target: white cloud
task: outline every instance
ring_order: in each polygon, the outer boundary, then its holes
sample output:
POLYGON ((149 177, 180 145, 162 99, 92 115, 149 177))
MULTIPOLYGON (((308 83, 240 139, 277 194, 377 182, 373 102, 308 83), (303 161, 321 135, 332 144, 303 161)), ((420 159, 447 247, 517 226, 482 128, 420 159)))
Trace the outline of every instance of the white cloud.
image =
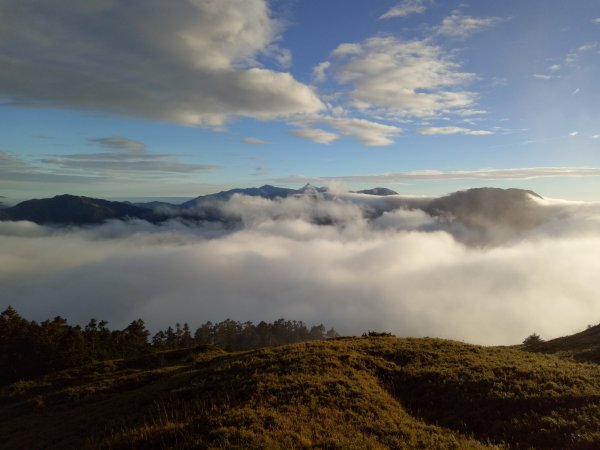
POLYGON ((453 14, 444 18, 441 25, 437 29, 437 33, 441 35, 459 38, 464 38, 472 34, 493 26, 504 20, 504 19, 497 17, 477 17, 465 16, 455 11, 453 14))
POLYGON ((246 137, 242 139, 242 142, 253 145, 263 145, 269 143, 265 141, 257 138, 251 137, 246 137))
POLYGON ((559 64, 554 64, 550 66, 549 65, 548 70, 553 71, 559 71, 561 69, 561 65, 559 64))
POLYGON ((349 105, 359 110, 397 118, 414 116, 419 117, 434 116, 443 112, 468 109, 474 105, 476 96, 473 92, 463 91, 460 87, 473 79, 473 74, 458 71, 460 65, 451 60, 443 50, 425 41, 404 42, 391 37, 373 37, 361 43, 343 44, 332 52, 332 67, 335 79, 342 84, 351 86, 345 98, 349 105))
POLYGON ((579 133, 578 131, 574 131, 568 134, 570 135, 568 136, 572 137, 576 137, 579 133))
POLYGON ((60 0, 52 0, 41 3, 30 0, 7 0, 3 2, 3 16, 12 18, 0 27, 0 94, 15 104, 30 106, 56 106, 98 110, 110 113, 145 117, 191 125, 221 127, 228 119, 238 116, 272 119, 320 111, 323 105, 312 88, 297 81, 290 74, 261 67, 257 57, 270 58, 282 67, 290 63, 291 54, 277 46, 283 24, 273 18, 265 0, 204 0, 172 0, 167 11, 156 2, 88 2, 78 5, 60 0))
POLYGON ((369 146, 384 146, 394 144, 393 137, 402 133, 403 129, 395 126, 378 123, 364 119, 344 117, 316 116, 294 123, 301 128, 292 132, 293 135, 311 140, 316 143, 323 144, 327 144, 343 136, 357 139, 363 144, 369 146), (334 129, 338 133, 333 133, 314 127, 317 124, 325 125, 334 129))
POLYGON ((572 95, 575 95, 579 93, 580 92, 580 88, 576 88, 572 93, 572 95))
POLYGON ((545 80, 550 80, 555 78, 557 77, 545 74, 533 74, 533 77, 538 79, 545 80))
POLYGON ((310 140, 318 144, 328 144, 340 138, 338 135, 321 129, 315 128, 303 128, 290 132, 295 136, 310 140))
POLYGON ((388 10, 388 11, 378 18, 381 19, 388 19, 398 17, 404 17, 413 14, 421 14, 425 12, 427 8, 425 0, 404 0, 404 1, 388 10))
POLYGON ((589 42, 580 46, 576 49, 569 52, 565 58, 565 65, 572 66, 579 62, 581 58, 585 56, 587 52, 588 53, 594 50, 597 50, 600 44, 597 42, 589 42))
POLYGON ((487 135, 494 134, 490 131, 484 130, 474 130, 460 127, 450 126, 448 127, 433 127, 423 128, 418 130, 419 134, 426 135, 451 135, 455 134, 474 135, 487 135))
POLYGON ((357 205, 338 199, 293 198, 282 202, 236 196, 225 208, 242 217, 245 227, 232 230, 209 224, 187 227, 175 222, 156 227, 142 222, 127 223, 115 222, 91 229, 58 230, 25 223, 0 222, 0 285, 0 304, 11 304, 28 319, 43 320, 59 314, 84 325, 90 317, 108 320, 111 327, 122 327, 140 316, 154 330, 186 320, 193 328, 208 320, 275 320, 280 317, 333 326, 344 334, 359 334, 367 329, 386 330, 401 336, 437 336, 484 344, 517 344, 534 330, 547 339, 584 328, 591 318, 600 316, 597 256, 600 251, 600 212, 597 204, 540 203, 538 207, 551 214, 548 222, 499 247, 465 247, 452 236, 458 230, 444 229, 434 219, 417 210, 394 209, 374 220, 364 220, 357 205), (317 225, 309 220, 314 214, 339 220, 339 225, 317 225))
POLYGON ((600 17, 598 18, 593 19, 594 24, 595 23, 599 23, 600 25, 600 17))
POLYGON ((394 142, 391 138, 403 132, 401 128, 394 126, 377 123, 363 119, 353 118, 336 118, 331 117, 319 119, 321 123, 324 123, 334 128, 343 135, 353 137, 357 139, 362 143, 368 146, 384 146, 393 144, 394 142))
POLYGON ((313 68, 313 82, 316 83, 321 83, 325 81, 327 77, 326 72, 329 68, 331 64, 330 63, 329 61, 325 61, 318 64, 318 65, 313 68))
POLYGON ((600 139, 600 134, 596 134, 591 137, 594 139, 600 139))

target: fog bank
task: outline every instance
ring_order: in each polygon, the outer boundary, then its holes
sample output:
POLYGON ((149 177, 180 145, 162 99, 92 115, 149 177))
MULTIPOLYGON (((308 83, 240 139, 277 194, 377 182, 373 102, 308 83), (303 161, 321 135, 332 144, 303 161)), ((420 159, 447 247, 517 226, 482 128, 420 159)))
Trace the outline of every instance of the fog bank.
POLYGON ((534 331, 546 339, 570 333, 600 321, 600 285, 598 256, 600 252, 600 208, 598 204, 532 199, 530 206, 542 218, 532 226, 519 229, 501 223, 476 226, 463 217, 433 216, 420 209, 425 200, 396 196, 381 198, 356 194, 342 194, 322 199, 308 196, 274 200, 236 195, 222 205, 222 213, 238 219, 235 225, 205 222, 193 223, 173 220, 158 226, 141 221, 126 222, 114 221, 97 227, 58 229, 25 222, 0 222, 0 308, 11 304, 26 318, 40 320, 61 315, 76 323, 86 323, 89 318, 106 319, 112 327, 121 327, 141 316, 153 331, 181 321, 195 327, 208 320, 275 320, 280 317, 331 326, 343 334, 359 334, 369 329, 388 331, 404 336, 436 336, 484 344, 515 344, 534 331))

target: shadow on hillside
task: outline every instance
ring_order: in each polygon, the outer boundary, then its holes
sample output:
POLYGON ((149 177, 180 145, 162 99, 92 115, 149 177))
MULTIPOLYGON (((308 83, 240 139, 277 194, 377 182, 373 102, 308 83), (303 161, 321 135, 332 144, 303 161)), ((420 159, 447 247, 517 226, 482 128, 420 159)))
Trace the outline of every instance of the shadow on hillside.
POLYGON ((381 371, 380 378, 384 387, 413 415, 429 423, 451 429, 466 435, 471 435, 480 441, 507 445, 512 448, 573 448, 588 449, 597 448, 597 442, 590 441, 589 445, 583 440, 573 438, 582 431, 576 420, 569 420, 585 413, 585 408, 600 403, 600 395, 577 396, 560 394, 523 392, 522 397, 508 397, 513 394, 506 391, 506 397, 502 397, 492 380, 453 380, 441 373, 424 373, 414 374, 403 372, 390 373, 381 371))

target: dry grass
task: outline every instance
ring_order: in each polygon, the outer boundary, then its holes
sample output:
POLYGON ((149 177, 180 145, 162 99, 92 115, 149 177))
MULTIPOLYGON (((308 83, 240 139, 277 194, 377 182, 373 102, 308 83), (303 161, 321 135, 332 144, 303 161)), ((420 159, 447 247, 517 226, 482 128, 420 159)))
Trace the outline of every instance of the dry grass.
POLYGON ((488 348, 435 339, 351 338, 291 345, 248 352, 230 353, 215 350, 161 353, 141 360, 115 361, 58 373, 34 382, 15 383, 4 390, 0 399, 0 448, 28 448, 66 449, 71 448, 299 448, 379 449, 390 448, 480 448, 503 447, 598 448, 600 444, 600 367, 507 348, 488 348))

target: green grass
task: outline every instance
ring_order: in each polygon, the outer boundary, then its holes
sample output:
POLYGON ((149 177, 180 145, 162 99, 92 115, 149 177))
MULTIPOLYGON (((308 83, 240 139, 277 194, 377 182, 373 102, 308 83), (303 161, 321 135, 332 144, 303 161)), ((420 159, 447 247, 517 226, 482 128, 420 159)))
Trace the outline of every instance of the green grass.
POLYGON ((489 348, 436 339, 399 339, 389 338, 347 338, 290 345, 248 352, 228 353, 215 349, 166 352, 132 360, 115 360, 57 373, 37 380, 14 383, 3 390, 0 397, 0 449, 30 448, 62 449, 77 448, 146 449, 163 448, 321 448, 326 449, 443 448, 598 448, 600 444, 600 366, 566 361, 556 357, 507 348, 489 348))

